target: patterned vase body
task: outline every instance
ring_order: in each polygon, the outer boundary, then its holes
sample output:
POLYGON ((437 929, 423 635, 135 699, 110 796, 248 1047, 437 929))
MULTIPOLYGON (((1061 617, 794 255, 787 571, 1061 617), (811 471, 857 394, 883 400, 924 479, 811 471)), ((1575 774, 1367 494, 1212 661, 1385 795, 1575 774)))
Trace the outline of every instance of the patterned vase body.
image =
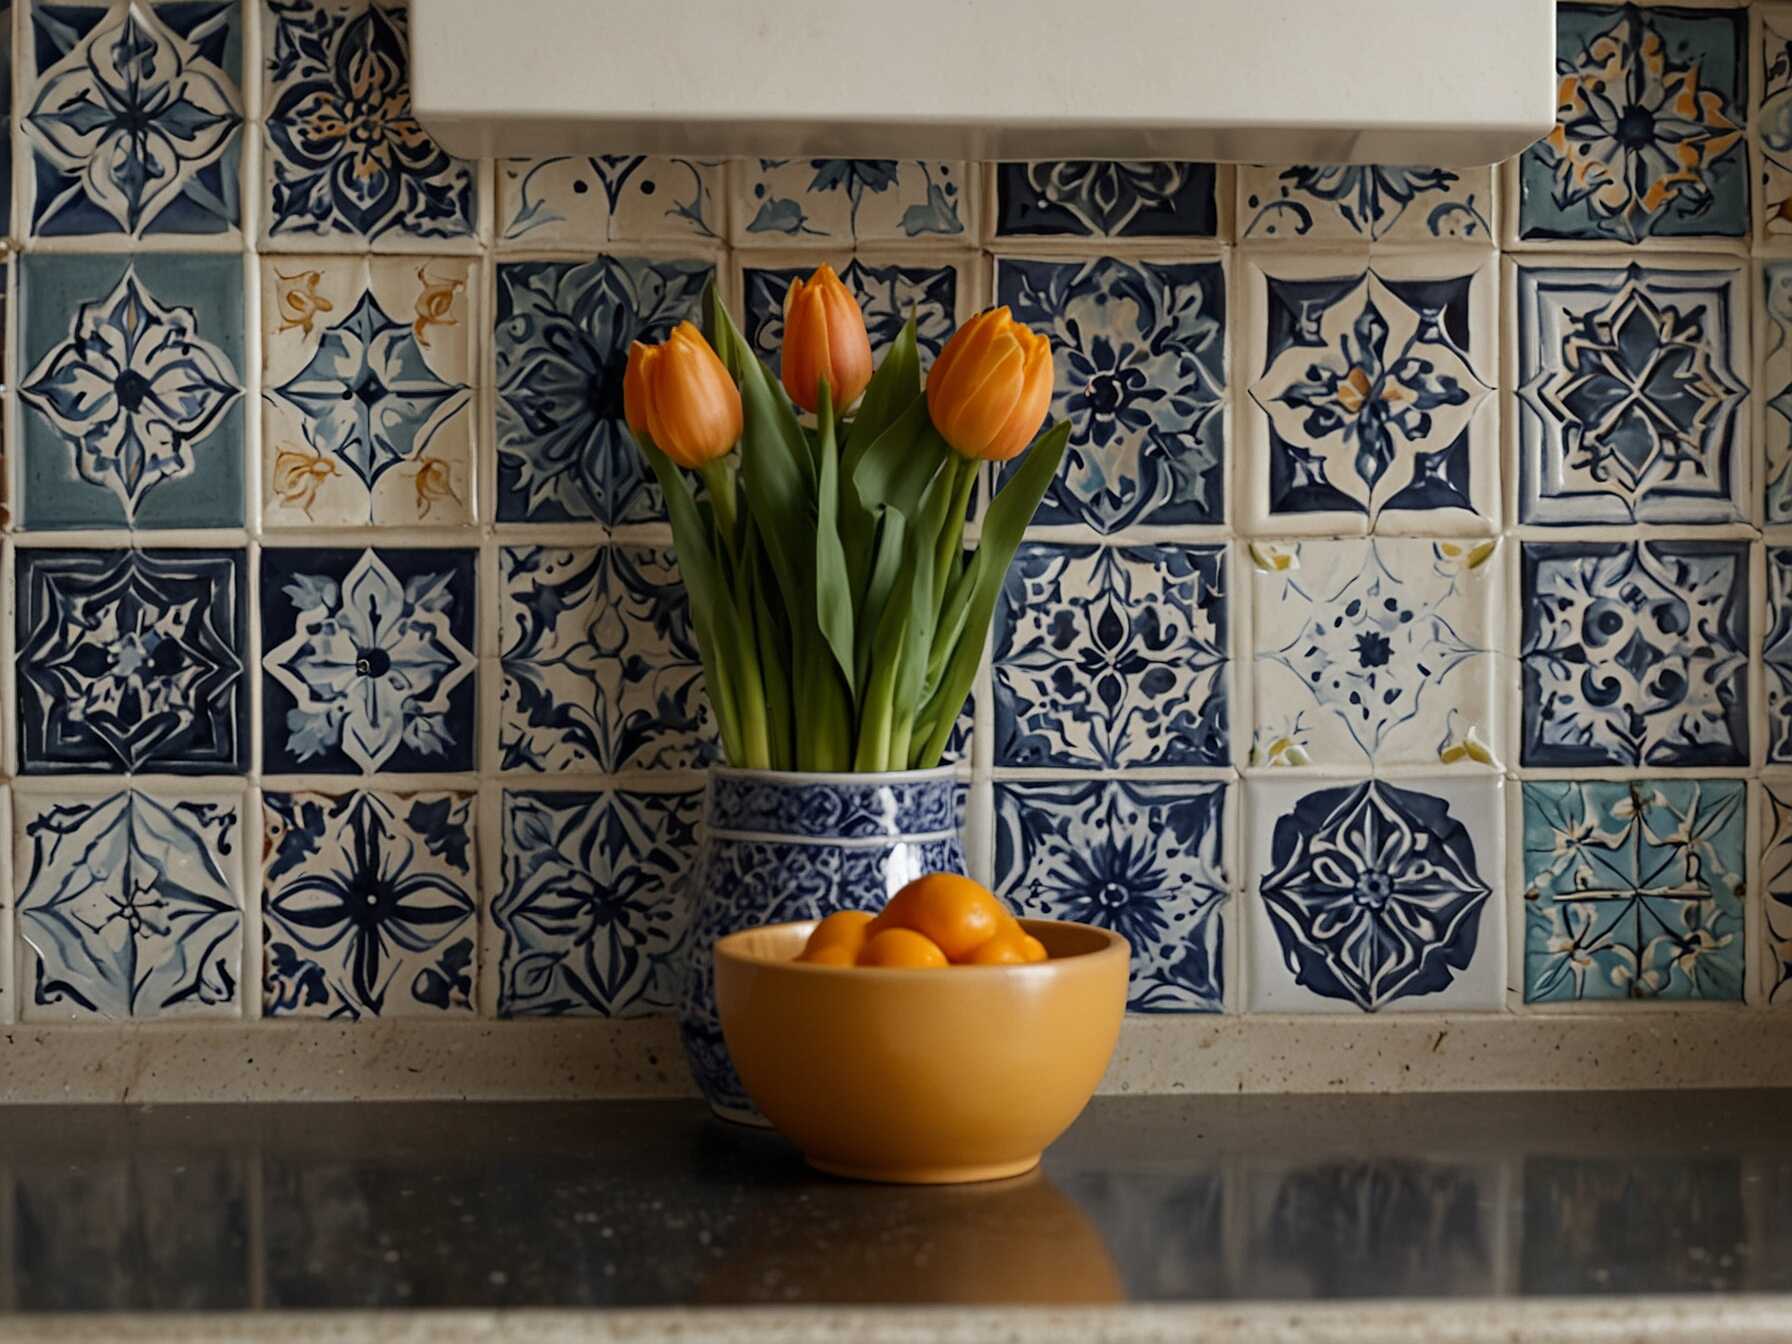
POLYGON ((717 938, 747 927, 821 917, 841 909, 876 909, 912 878, 931 871, 965 871, 956 777, 950 767, 930 771, 853 775, 807 774, 715 768, 708 778, 703 846, 693 872, 697 907, 686 975, 681 1034, 695 1078, 714 1112, 727 1119, 763 1125, 737 1077, 726 1050, 715 1007, 712 951, 717 938))

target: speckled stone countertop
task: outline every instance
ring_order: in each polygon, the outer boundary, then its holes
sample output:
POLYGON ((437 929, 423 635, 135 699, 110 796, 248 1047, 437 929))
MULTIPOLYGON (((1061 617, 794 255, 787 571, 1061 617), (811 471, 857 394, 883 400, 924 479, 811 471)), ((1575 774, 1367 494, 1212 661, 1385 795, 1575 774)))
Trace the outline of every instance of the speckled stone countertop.
POLYGON ((693 1102, 0 1108, 0 1340, 303 1339, 905 1340, 1442 1339, 1792 1338, 1792 1091, 1291 1098, 1099 1098, 1033 1177, 981 1187, 910 1189, 852 1185, 810 1175, 775 1136, 715 1123, 693 1102))

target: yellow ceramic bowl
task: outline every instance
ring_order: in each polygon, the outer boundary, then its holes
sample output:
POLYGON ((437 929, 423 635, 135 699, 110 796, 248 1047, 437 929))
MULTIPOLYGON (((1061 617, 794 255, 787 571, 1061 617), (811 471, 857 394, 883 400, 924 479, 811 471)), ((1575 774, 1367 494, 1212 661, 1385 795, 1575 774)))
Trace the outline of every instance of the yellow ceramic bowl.
POLYGON ((1052 959, 1035 964, 918 970, 822 966, 795 962, 814 923, 787 923, 739 932, 719 940, 715 950, 716 994, 726 1044, 746 1089, 769 1121, 823 1171, 863 1179, 912 1183, 942 1183, 996 1179, 1028 1171, 1082 1110, 1097 1086, 1117 1041, 1127 993, 1129 948, 1120 936, 1087 925, 1023 919, 1023 926, 1044 943, 1052 959))

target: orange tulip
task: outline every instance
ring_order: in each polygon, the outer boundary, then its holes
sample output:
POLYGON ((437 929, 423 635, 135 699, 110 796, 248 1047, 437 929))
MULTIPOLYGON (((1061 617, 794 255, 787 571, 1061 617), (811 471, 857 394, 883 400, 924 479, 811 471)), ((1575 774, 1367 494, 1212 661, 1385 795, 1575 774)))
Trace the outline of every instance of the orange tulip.
POLYGON ((858 399, 872 377, 872 358, 867 330, 859 305, 829 265, 823 264, 806 283, 798 278, 789 288, 785 306, 785 331, 781 361, 781 381, 792 400, 806 411, 817 411, 820 399, 819 384, 822 377, 827 377, 833 409, 840 413, 858 399))
POLYGON ((1014 320, 1007 306, 980 312, 956 332, 932 366, 926 384, 927 405, 935 427, 955 452, 966 458, 1006 462, 1031 444, 1049 409, 1053 388, 1053 366, 1049 340, 1014 320))
POLYGON ((681 321, 665 342, 655 347, 636 342, 631 345, 623 386, 625 419, 636 436, 645 436, 678 465, 696 470, 728 454, 742 435, 743 416, 741 397, 725 366, 693 324, 681 321))

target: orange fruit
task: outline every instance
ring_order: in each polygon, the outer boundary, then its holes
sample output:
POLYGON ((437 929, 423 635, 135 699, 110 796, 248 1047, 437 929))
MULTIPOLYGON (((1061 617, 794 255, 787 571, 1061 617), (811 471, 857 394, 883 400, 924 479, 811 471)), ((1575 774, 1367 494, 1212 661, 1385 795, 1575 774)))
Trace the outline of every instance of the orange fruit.
POLYGON ((874 917, 866 911, 841 911, 827 916, 817 924, 797 960, 839 965, 853 964, 867 937, 867 929, 874 917), (841 953, 839 957, 824 957, 817 955, 825 950, 841 953))
POLYGON ((997 934, 967 955, 959 964, 972 965, 1005 965, 1022 964, 1046 960, 1047 955, 1043 945, 1037 939, 1026 933, 1016 921, 1009 919, 997 934))
POLYGON ((948 966, 948 961, 941 949, 925 935, 907 928, 890 928, 877 933, 866 942, 858 957, 857 966, 897 968, 934 968, 948 966))
POLYGON ((908 929, 927 936, 951 961, 960 961, 1000 931, 1004 920, 1010 918, 999 900, 988 889, 969 877, 941 872, 920 876, 897 892, 878 917, 872 936, 887 928, 908 929))
POLYGON ((795 960, 802 963, 835 966, 855 966, 859 948, 836 943, 823 945, 819 947, 807 946, 795 960))

